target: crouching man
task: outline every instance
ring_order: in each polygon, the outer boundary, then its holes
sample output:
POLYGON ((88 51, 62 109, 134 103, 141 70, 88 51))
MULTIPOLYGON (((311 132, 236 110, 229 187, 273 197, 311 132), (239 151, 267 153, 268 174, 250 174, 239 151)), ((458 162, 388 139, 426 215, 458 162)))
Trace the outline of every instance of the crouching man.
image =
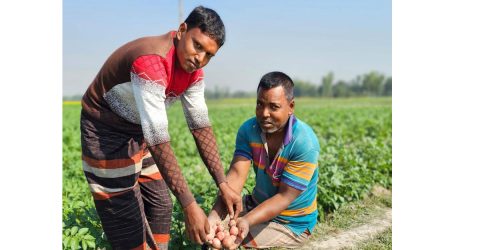
MULTIPOLYGON (((255 186, 252 193, 243 197, 243 212, 236 221, 238 234, 233 245, 227 247, 233 249, 239 246, 258 248, 283 247, 294 248, 302 245, 309 237, 317 221, 318 212, 316 198, 317 194, 319 143, 311 127, 294 115, 294 84, 290 77, 281 72, 271 72, 262 77, 257 89, 256 117, 249 119, 241 125, 237 133, 235 153, 226 178, 229 186, 240 195, 247 178, 251 164, 255 173, 255 186)), ((216 225, 226 217, 227 209, 221 198, 217 198, 209 217, 210 225, 216 225)))

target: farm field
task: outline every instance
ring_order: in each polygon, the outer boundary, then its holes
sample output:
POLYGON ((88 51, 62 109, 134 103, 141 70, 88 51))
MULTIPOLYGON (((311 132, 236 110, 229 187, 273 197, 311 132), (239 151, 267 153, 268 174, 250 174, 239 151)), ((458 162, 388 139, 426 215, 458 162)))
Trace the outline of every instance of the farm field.
MULTIPOLYGON (((317 200, 320 214, 318 219, 320 223, 325 221, 326 215, 335 211, 343 205, 360 199, 366 195, 375 184, 390 189, 392 182, 392 111, 391 98, 308 99, 297 98, 296 103, 295 115, 313 128, 319 140, 321 149, 319 161, 319 179, 317 200)), ((82 170, 79 123, 80 113, 80 103, 66 102, 63 106, 63 181, 62 200, 63 212, 63 249, 85 249, 110 248, 105 238, 82 170)), ((187 127, 180 103, 176 103, 168 110, 169 132, 172 139, 171 143, 188 184, 202 208, 208 213, 213 204, 216 193, 216 188, 196 149, 194 140, 187 127)), ((209 113, 217 140, 223 165, 227 170, 233 154, 237 129, 247 119, 254 116, 255 99, 226 99, 208 101, 209 113)), ((183 215, 179 204, 175 202, 172 221, 170 248, 175 249, 195 248, 184 236, 183 215)), ((248 193, 253 189, 253 169, 251 175, 243 192, 248 193)))

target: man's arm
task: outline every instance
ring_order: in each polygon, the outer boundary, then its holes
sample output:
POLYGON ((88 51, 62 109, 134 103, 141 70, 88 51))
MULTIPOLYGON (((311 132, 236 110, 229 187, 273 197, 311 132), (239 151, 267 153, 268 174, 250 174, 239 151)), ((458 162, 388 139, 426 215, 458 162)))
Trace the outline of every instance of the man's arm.
MULTIPOLYGON (((251 164, 250 160, 243 156, 237 155, 233 159, 231 163, 230 168, 226 177, 226 179, 229 185, 235 193, 240 194, 246 181, 251 164)), ((226 214, 226 210, 227 210, 223 201, 217 197, 216 201, 208 218, 212 221, 217 221, 223 218, 225 218, 226 214)))
POLYGON ((169 142, 148 147, 149 150, 154 160, 159 168, 159 170, 167 185, 179 201, 183 209, 185 216, 185 222, 189 238, 197 243, 201 243, 205 242, 206 236, 210 230, 210 226, 204 212, 196 202, 188 187, 187 183, 184 178, 179 167, 169 142))
POLYGON ((227 207, 230 214, 235 217, 242 211, 241 196, 233 191, 227 182, 219 155, 215 136, 208 117, 208 111, 204 97, 204 83, 201 79, 188 88, 182 96, 182 105, 186 119, 195 141, 199 153, 210 174, 219 188, 221 196, 227 207))
POLYGON ((280 182, 279 192, 270 198, 266 200, 260 204, 248 213, 243 217, 248 223, 251 227, 252 226, 265 222, 269 221, 279 215, 283 211, 300 195, 302 191, 301 191, 283 183, 284 182, 280 182))
POLYGON ((279 192, 270 198, 264 201, 244 216, 239 218, 237 221, 237 226, 239 230, 238 235, 235 241, 235 247, 238 247, 248 234, 250 227, 265 222, 269 221, 279 215, 283 211, 300 195, 301 191, 281 182, 279 188, 279 192))
POLYGON ((168 187, 177 198, 183 208, 185 216, 185 223, 189 238, 193 241, 200 243, 204 242, 206 235, 209 231, 209 225, 205 214, 202 209, 198 206, 183 177, 169 142, 170 138, 168 132, 168 120, 165 105, 166 73, 160 56, 154 55, 139 56, 133 63, 130 74, 131 75, 132 89, 145 141, 154 160, 168 187))

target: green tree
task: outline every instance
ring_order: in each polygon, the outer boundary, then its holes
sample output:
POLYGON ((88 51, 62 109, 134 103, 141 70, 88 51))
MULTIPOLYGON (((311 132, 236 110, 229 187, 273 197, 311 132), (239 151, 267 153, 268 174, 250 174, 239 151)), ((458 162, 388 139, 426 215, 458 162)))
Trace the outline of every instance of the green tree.
POLYGON ((340 79, 333 87, 333 96, 336 97, 350 97, 351 95, 351 91, 348 85, 345 81, 341 80, 340 79))
POLYGON ((296 79, 292 81, 294 81, 294 94, 296 97, 300 97, 304 96, 313 97, 317 95, 317 90, 316 92, 317 87, 312 83, 307 81, 304 81, 296 79))
POLYGON ((372 71, 364 75, 362 85, 363 89, 367 92, 368 95, 378 96, 382 95, 383 90, 383 86, 385 78, 385 76, 375 71, 372 71))
POLYGON ((321 96, 326 97, 331 97, 333 94, 333 89, 334 76, 333 72, 329 72, 327 75, 322 78, 322 83, 320 89, 319 87, 319 92, 321 96))
POLYGON ((386 96, 392 96, 392 77, 389 77, 385 82, 383 95, 386 96))

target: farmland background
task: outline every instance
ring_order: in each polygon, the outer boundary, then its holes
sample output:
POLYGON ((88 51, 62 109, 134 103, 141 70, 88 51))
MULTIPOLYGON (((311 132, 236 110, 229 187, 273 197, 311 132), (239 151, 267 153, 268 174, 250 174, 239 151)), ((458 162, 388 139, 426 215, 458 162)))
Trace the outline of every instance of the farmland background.
MULTIPOLYGON (((297 98, 295 113, 297 117, 310 125, 315 132, 320 142, 321 150, 319 161, 319 178, 317 199, 320 213, 318 220, 323 221, 326 213, 332 212, 345 203, 359 199, 368 193, 375 183, 391 189, 392 173, 392 113, 390 97, 378 97, 376 98, 339 98, 335 99, 297 98)), ((79 122, 80 106, 78 102, 65 102, 63 107, 63 249, 89 249, 109 247, 103 234, 85 178, 82 171, 79 122)), ((188 131, 180 103, 176 104, 168 110, 169 129, 175 154, 192 191, 201 206, 208 214, 216 194, 216 188, 197 152, 192 136, 188 131)), ((255 99, 228 99, 208 101, 209 113, 219 147, 223 165, 227 170, 233 154, 236 132, 240 125, 247 119, 254 116, 255 99)), ((175 249, 193 247, 184 236, 183 214, 179 205, 175 201, 170 246, 175 249)), ((253 178, 249 178, 244 193, 252 191, 253 178)))

